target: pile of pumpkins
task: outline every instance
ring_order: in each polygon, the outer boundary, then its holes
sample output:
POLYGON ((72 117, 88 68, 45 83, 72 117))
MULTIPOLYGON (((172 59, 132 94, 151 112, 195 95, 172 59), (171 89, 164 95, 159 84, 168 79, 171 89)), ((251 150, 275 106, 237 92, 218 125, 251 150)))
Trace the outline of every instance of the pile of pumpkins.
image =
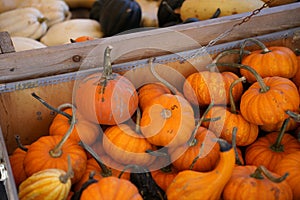
POLYGON ((36 94, 31 95, 52 110, 58 113, 49 127, 49 135, 41 137, 30 145, 20 145, 9 157, 20 199, 42 199, 48 197, 55 199, 128 199, 189 199, 284 199, 291 200, 300 198, 299 184, 300 176, 300 143, 299 138, 300 112, 300 57, 297 52, 282 46, 267 47, 259 40, 250 38, 245 40, 241 48, 222 52, 207 66, 208 70, 193 73, 187 76, 181 88, 173 87, 155 71, 155 64, 151 58, 148 63, 152 73, 159 81, 146 84, 136 89, 129 79, 112 71, 110 56, 112 47, 108 46, 105 51, 103 71, 88 75, 77 81, 75 85, 73 103, 61 105, 57 108, 52 107, 36 94), (231 64, 219 61, 230 54, 237 54, 240 60, 231 64), (259 45, 260 50, 247 51, 244 45, 249 42, 259 45), (219 66, 232 68, 238 71, 217 71, 219 66))
MULTIPOLYGON (((104 0, 25 0, 0 0, 0 31, 7 31, 12 37, 13 42, 17 51, 21 51, 34 48, 59 45, 70 43, 70 40, 82 36, 87 36, 95 38, 107 37, 126 32, 127 30, 133 31, 137 28, 150 27, 155 28, 160 27, 164 27, 224 16, 247 12, 250 12, 263 6, 266 0, 229 0, 225 3, 221 0, 210 1, 198 0, 104 0), (84 8, 88 10, 89 14, 89 18, 72 18, 72 10, 78 8, 84 8)), ((275 6, 294 2, 297 0, 288 0, 282 1, 273 0, 268 6, 275 6)))

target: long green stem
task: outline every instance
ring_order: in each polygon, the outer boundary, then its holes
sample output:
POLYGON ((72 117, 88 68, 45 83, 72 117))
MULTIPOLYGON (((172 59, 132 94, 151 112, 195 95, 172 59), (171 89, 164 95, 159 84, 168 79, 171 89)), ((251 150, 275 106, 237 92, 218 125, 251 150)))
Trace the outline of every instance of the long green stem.
POLYGON ((73 172, 72 167, 70 155, 68 155, 67 158, 68 165, 68 169, 66 173, 67 174, 62 174, 59 178, 61 182, 65 184, 65 182, 66 184, 68 180, 74 176, 74 170, 73 172))
POLYGON ((264 178, 262 174, 263 174, 271 181, 276 183, 280 183, 280 182, 284 181, 289 174, 287 173, 286 173, 282 176, 278 178, 274 177, 264 166, 258 166, 254 173, 253 173, 249 176, 257 179, 262 179, 264 178))
POLYGON ((245 76, 241 77, 233 81, 230 86, 229 91, 230 105, 231 113, 237 114, 237 112, 235 102, 233 96, 233 90, 234 86, 241 82, 243 82, 247 79, 244 77, 245 76))
POLYGON ((278 152, 282 152, 284 149, 283 150, 283 145, 281 143, 283 137, 285 133, 286 128, 290 120, 290 118, 286 118, 288 119, 285 119, 279 133, 277 138, 275 142, 270 148, 274 151, 278 152))
POLYGON ((17 136, 16 134, 15 139, 17 143, 18 148, 19 148, 24 151, 27 152, 28 150, 29 149, 25 147, 21 142, 20 136, 18 134, 17 136))
POLYGON ((297 122, 300 122, 300 114, 298 113, 293 112, 289 110, 286 111, 286 112, 291 118, 297 122))
POLYGON ((237 148, 236 141, 237 127, 234 127, 232 133, 232 145, 234 149, 235 153, 236 163, 238 165, 242 165, 242 163, 239 157, 238 151, 237 148))

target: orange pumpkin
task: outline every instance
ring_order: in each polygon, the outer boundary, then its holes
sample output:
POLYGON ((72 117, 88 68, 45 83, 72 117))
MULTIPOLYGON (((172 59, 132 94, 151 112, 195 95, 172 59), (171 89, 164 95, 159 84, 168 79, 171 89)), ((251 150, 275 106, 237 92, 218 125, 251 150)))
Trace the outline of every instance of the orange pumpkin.
POLYGON ((271 132, 264 136, 259 138, 252 144, 246 148, 245 156, 245 160, 247 165, 254 165, 258 166, 261 165, 265 166, 268 170, 273 171, 277 164, 287 155, 294 152, 300 151, 300 144, 297 139, 285 131, 284 125, 285 126, 289 120, 289 117, 285 122, 281 131, 282 132, 271 132))
POLYGON ((75 103, 78 111, 82 114, 84 118, 93 122, 105 125, 112 125, 119 124, 129 119, 133 115, 136 110, 138 106, 138 95, 134 86, 127 78, 116 73, 112 73, 112 68, 110 56, 110 52, 112 47, 108 46, 105 51, 104 66, 104 70, 102 74, 100 72, 89 75, 81 80, 78 80, 75 87, 75 103))
POLYGON ((300 199, 300 192, 299 188, 300 184, 299 179, 300 181, 300 151, 297 151, 286 156, 277 164, 274 170, 274 172, 279 173, 277 174, 282 175, 286 172, 290 173, 286 180, 292 189, 293 193, 293 199, 295 200, 300 199))
POLYGON ((257 167, 257 166, 248 165, 246 166, 236 166, 233 171, 230 179, 224 188, 222 195, 223 200, 237 199, 241 200, 258 199, 270 199, 285 200, 292 199, 293 197, 292 191, 290 187, 285 179, 287 174, 285 176, 281 177, 277 174, 269 172, 262 166, 257 167))
POLYGON ((145 85, 142 86, 138 91, 139 102, 139 106, 141 110, 144 110, 147 105, 150 105, 153 100, 154 99, 159 96, 163 94, 171 94, 171 92, 164 84, 159 82, 154 82, 156 83, 149 83, 145 85))
MULTIPOLYGON (((298 69, 296 73, 292 79, 293 82, 299 87, 300 87, 300 55, 298 55, 297 57, 298 65, 298 69)), ((300 52, 298 53, 300 54, 300 52)))
POLYGON ((220 120, 211 121, 203 123, 203 126, 207 127, 217 135, 220 135, 220 137, 231 143, 232 141, 232 132, 234 127, 238 127, 236 135, 236 146, 246 146, 254 142, 257 138, 259 130, 258 126, 247 121, 243 116, 236 108, 234 100, 233 101, 232 90, 237 82, 245 81, 243 77, 242 78, 235 80, 230 87, 229 91, 230 99, 230 103, 231 107, 229 108, 222 106, 215 106, 207 113, 207 118, 213 118, 220 117, 220 120))
MULTIPOLYGON (((103 146, 106 153, 112 158, 118 162, 125 165, 132 164, 145 166, 149 166, 155 159, 155 157, 145 152, 148 150, 155 150, 155 147, 147 141, 147 139, 140 135, 136 132, 129 126, 125 124, 120 124, 118 125, 112 126, 106 129, 103 136, 103 146)), ((115 165, 110 167, 116 167, 115 165)))
POLYGON ((186 143, 185 145, 169 149, 169 153, 172 161, 173 166, 179 171, 191 169, 197 171, 205 172, 210 171, 215 167, 218 161, 220 148, 218 144, 213 141, 217 138, 214 133, 209 130, 205 128, 200 126, 197 130, 195 137, 192 143, 186 143))
MULTIPOLYGON (((241 64, 251 66, 262 78, 269 77, 278 76, 286 78, 290 78, 294 77, 297 71, 298 67, 298 63, 296 54, 292 50, 287 47, 281 46, 272 46, 268 48, 261 42, 256 39, 251 38, 245 40, 245 43, 249 41, 253 42, 259 46, 260 46, 261 50, 252 51, 251 54, 247 55, 242 58, 241 64)), ((255 77, 252 73, 245 69, 241 69, 240 72, 243 76, 245 76, 248 82, 252 83, 256 81, 255 77)))
POLYGON ((182 97, 178 95, 167 94, 163 94, 152 101, 152 105, 148 106, 143 112, 140 122, 141 132, 150 143, 157 146, 178 146, 183 144, 187 142, 191 136, 192 132, 195 127, 194 113, 193 109, 187 100, 182 97))
POLYGON ((178 170, 174 168, 175 167, 171 164, 167 166, 157 170, 151 171, 152 176, 154 180, 160 188, 164 191, 166 191, 169 186, 178 173, 178 170))
POLYGON ((91 40, 94 40, 96 38, 89 36, 80 36, 78 37, 74 40, 75 39, 71 39, 69 40, 73 43, 79 42, 83 42, 91 40))
POLYGON ((120 179, 115 177, 106 177, 104 178, 103 178, 99 181, 90 185, 85 189, 84 189, 80 198, 80 200, 103 199, 113 199, 132 200, 141 200, 143 199, 139 193, 139 192, 135 185, 133 184, 129 181, 124 179, 120 179))
MULTIPOLYGON (((201 71, 203 72, 194 73, 188 76, 184 83, 183 90, 184 95, 188 101, 195 105, 206 106, 210 104, 212 99, 216 105, 225 105, 229 103, 229 88, 231 83, 239 77, 232 72, 221 72, 223 73, 207 71, 201 71)), ((241 83, 233 89, 233 93, 234 101, 239 100, 241 95, 243 91, 243 87, 241 83)))

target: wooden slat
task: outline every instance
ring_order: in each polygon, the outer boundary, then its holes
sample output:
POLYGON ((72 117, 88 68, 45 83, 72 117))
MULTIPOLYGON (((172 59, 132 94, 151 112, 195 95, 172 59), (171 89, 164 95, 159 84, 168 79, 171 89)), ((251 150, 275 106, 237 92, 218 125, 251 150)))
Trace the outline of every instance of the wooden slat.
MULTIPOLYGON (((244 13, 235 15, 198 22, 190 24, 181 25, 168 28, 163 28, 100 39, 83 43, 69 44, 8 54, 0 55, 0 83, 4 83, 64 73, 85 68, 92 68, 102 64, 102 55, 105 47, 109 44, 115 47, 112 54, 116 63, 117 63, 170 53, 165 50, 172 50, 171 53, 183 51, 189 49, 199 48, 200 45, 205 45, 235 24, 241 22, 242 19, 251 13, 244 13), (181 35, 181 40, 178 40, 178 35, 181 35), (152 46, 157 49, 148 48, 152 46)), ((260 14, 252 17, 247 23, 237 27, 228 35, 217 43, 222 43, 235 40, 264 34, 300 26, 300 2, 296 3, 266 9, 262 10, 260 14)))

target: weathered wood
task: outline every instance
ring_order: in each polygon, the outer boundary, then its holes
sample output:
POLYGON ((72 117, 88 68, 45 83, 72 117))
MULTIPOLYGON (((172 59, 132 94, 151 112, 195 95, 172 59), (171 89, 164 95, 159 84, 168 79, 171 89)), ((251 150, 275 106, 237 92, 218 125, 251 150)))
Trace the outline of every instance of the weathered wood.
POLYGON ((0 54, 10 53, 15 52, 15 51, 12 41, 8 32, 0 32, 0 54))
MULTIPOLYGON (((244 13, 235 15, 182 25, 167 28, 163 28, 99 39, 82 43, 69 44, 8 54, 0 55, 0 83, 4 83, 32 78, 41 77, 69 72, 87 68, 93 68, 102 64, 102 53, 108 44, 115 46, 112 55, 116 63, 120 63, 132 60, 136 60, 170 53, 174 53, 191 49, 199 48, 199 46, 207 45, 210 41, 229 29, 235 24, 239 23, 251 13, 244 13)), ((300 26, 300 2, 271 8, 263 9, 258 15, 254 16, 246 23, 235 28, 230 34, 218 41, 218 44, 240 39, 264 34, 300 26)))

